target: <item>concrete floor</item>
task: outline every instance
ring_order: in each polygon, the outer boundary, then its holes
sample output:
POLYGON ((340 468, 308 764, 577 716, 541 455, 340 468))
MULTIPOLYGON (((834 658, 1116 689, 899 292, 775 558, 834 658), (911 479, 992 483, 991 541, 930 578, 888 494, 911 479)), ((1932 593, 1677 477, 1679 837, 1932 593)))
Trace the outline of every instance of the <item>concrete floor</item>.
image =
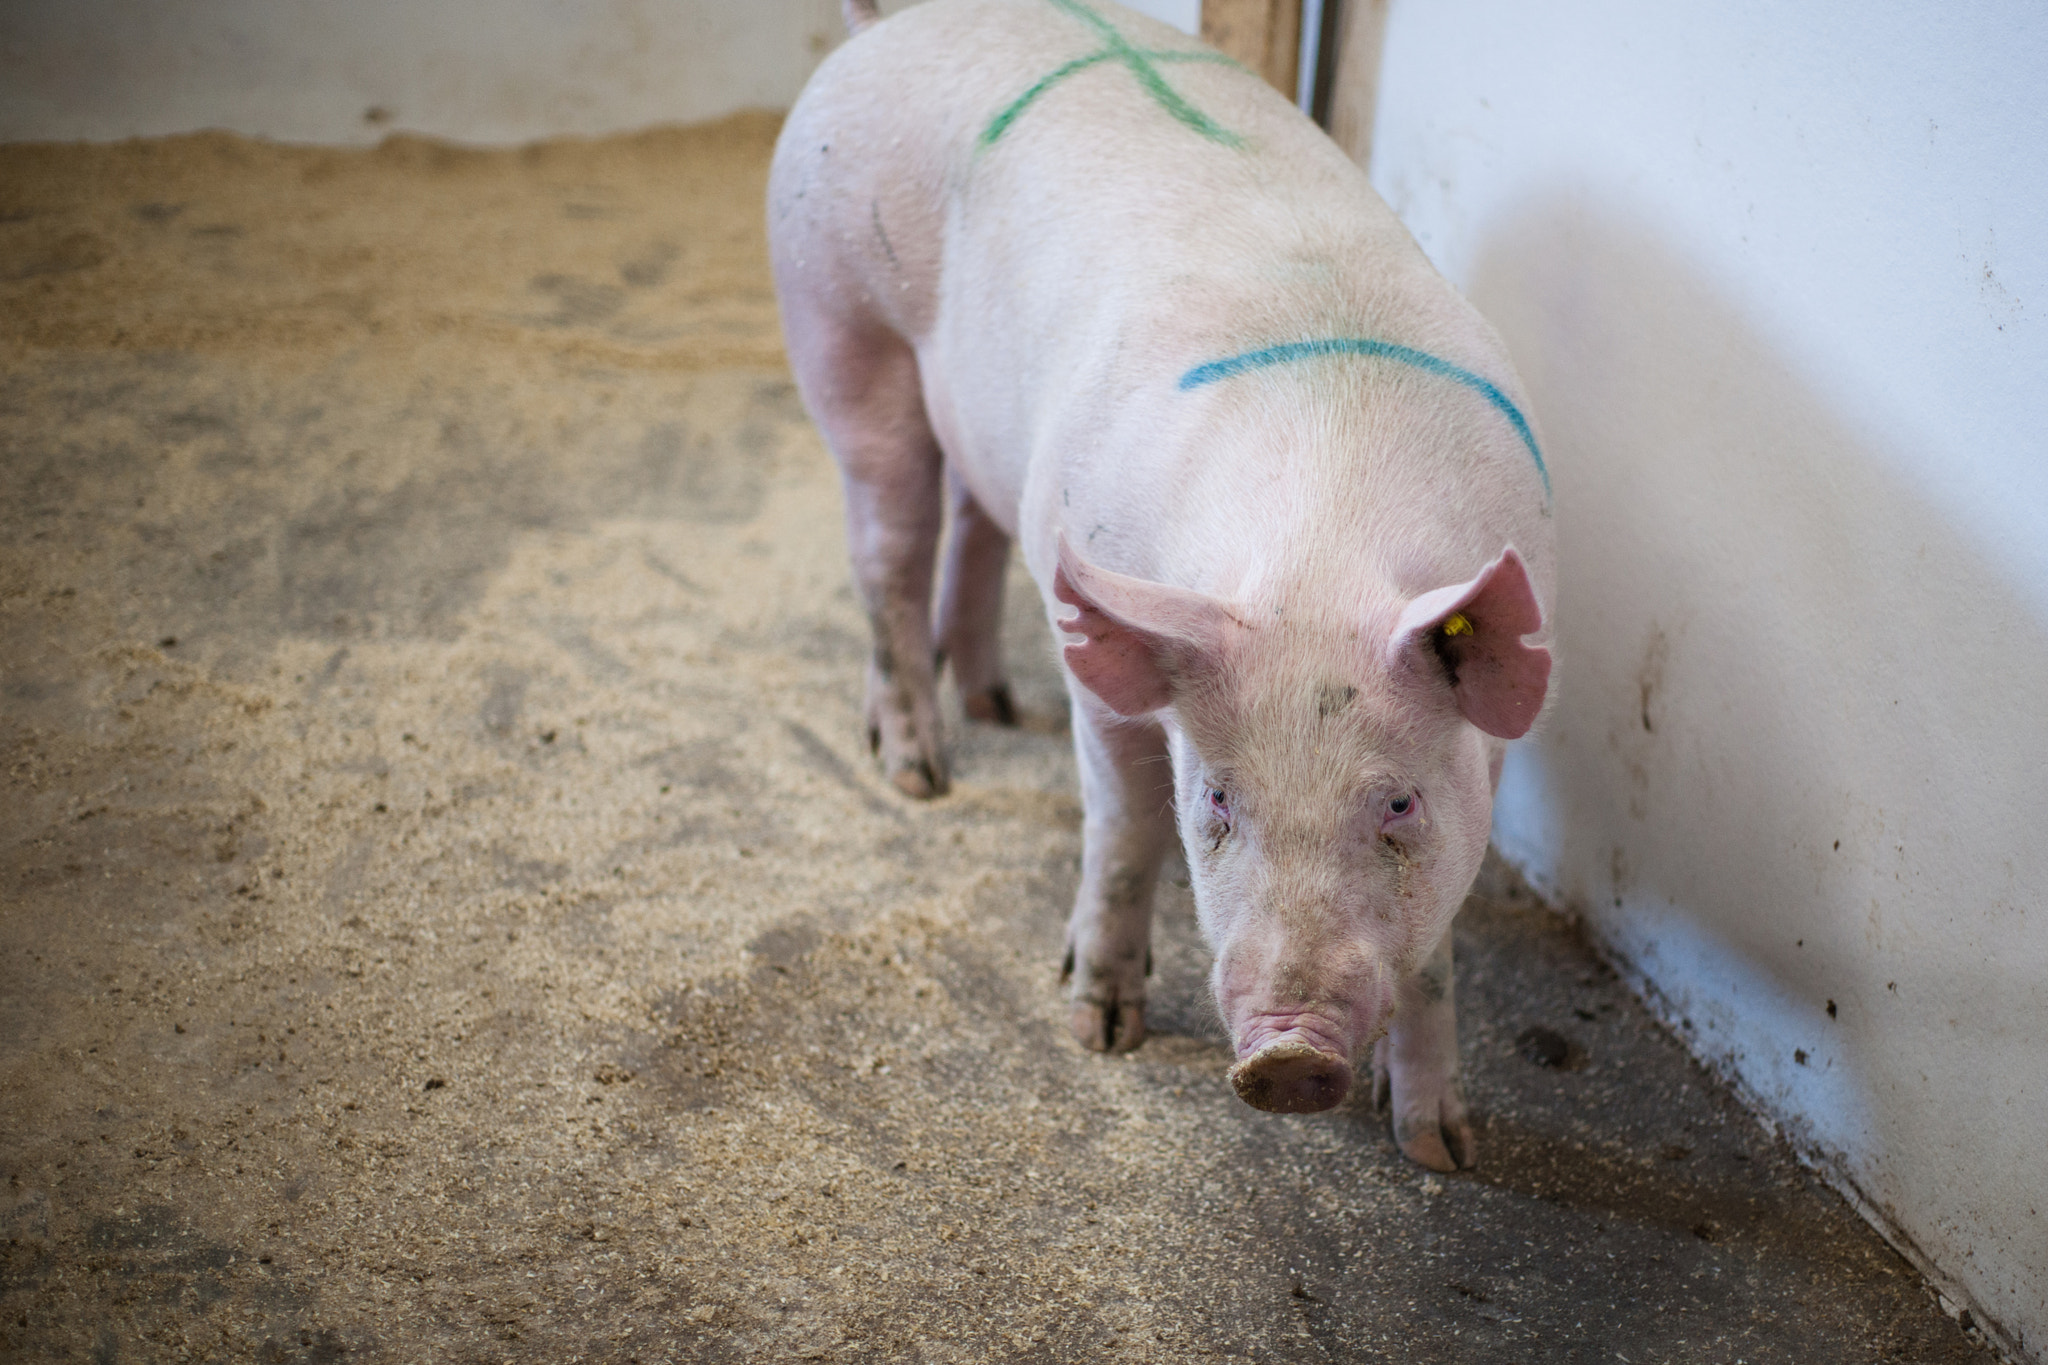
POLYGON ((1079 837, 1057 676, 1031 600, 1014 593, 1012 646, 1028 727, 959 733, 956 794, 926 806, 902 802, 869 769, 857 710, 864 627, 846 584, 834 473, 783 372, 758 222, 771 121, 745 118, 707 129, 486 154, 397 140, 374 152, 284 149, 217 135, 97 148, 0 148, 0 1093, 0 1357, 26 1361, 900 1361, 1956 1362, 1988 1360, 1900 1260, 1694 1066, 1557 919, 1493 867, 1457 927, 1480 1169, 1441 1180, 1403 1162, 1371 1112, 1268 1117, 1233 1099, 1186 890, 1165 896, 1151 1040, 1128 1060, 1083 1055, 1066 1037, 1054 974, 1079 837), (1533 1024, 1570 1040, 1564 1069, 1535 1066, 1515 1042, 1533 1024))

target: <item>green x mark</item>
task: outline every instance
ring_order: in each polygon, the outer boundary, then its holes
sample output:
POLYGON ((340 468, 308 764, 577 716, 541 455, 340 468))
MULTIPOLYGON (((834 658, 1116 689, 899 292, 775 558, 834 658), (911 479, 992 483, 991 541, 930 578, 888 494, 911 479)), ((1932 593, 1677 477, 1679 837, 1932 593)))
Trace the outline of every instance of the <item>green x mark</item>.
POLYGON ((1169 86, 1156 68, 1154 62, 1204 62, 1237 65, 1229 58, 1215 52, 1142 50, 1132 45, 1109 21, 1077 0, 1049 0, 1055 6, 1085 22, 1105 40, 1104 48, 1066 63, 1033 84, 990 122, 978 139, 978 148, 986 148, 996 142, 1031 104, 1054 85, 1086 69, 1111 60, 1123 64, 1143 88, 1168 113, 1195 132, 1224 146, 1242 146, 1242 138, 1217 124, 1169 86))

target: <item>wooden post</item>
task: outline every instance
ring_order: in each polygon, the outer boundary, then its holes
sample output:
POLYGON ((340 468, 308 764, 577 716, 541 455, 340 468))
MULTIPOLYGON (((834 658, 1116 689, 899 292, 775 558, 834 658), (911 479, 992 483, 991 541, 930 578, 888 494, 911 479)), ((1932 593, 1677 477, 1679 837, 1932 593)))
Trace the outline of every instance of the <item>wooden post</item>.
POLYGON ((1302 13, 1301 0, 1201 0, 1201 38, 1262 77, 1292 100, 1296 96, 1302 13))
POLYGON ((1387 20, 1388 0, 1325 0, 1325 4, 1341 4, 1336 29, 1336 48, 1325 125, 1333 140, 1359 165, 1369 169, 1381 52, 1387 20))

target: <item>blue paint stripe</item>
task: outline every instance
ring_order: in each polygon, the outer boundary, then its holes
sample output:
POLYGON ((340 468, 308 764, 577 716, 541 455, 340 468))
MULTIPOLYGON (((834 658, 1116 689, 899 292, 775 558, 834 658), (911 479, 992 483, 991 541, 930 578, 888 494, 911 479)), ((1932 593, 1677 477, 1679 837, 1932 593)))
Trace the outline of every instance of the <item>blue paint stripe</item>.
POLYGON ((1536 465, 1547 493, 1551 490, 1547 468, 1528 421, 1512 401, 1492 381, 1434 355, 1394 343, 1366 338, 1334 338, 1282 344, 1199 365, 1187 371, 1178 382, 1180 390, 1191 390, 1254 370, 1320 356, 1354 355, 1388 359, 1456 382, 1477 392, 1506 417, 1524 443, 1536 465))

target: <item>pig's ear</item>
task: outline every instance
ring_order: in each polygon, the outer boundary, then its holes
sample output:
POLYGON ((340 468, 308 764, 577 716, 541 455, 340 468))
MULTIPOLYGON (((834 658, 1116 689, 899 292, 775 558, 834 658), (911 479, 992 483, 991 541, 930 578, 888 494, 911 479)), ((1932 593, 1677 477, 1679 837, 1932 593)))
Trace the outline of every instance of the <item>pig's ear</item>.
POLYGON ((1078 614, 1058 623, 1062 631, 1084 637, 1081 642, 1064 646, 1064 661, 1079 681, 1120 716, 1144 715, 1171 704, 1174 680, 1218 657, 1232 620, 1226 604, 1201 594, 1121 575, 1089 565, 1076 554, 1063 533, 1059 536, 1054 595, 1078 614))
POLYGON ((1542 614, 1524 562, 1511 546, 1472 580, 1423 594, 1408 603, 1390 640, 1390 657, 1396 666, 1428 671, 1436 667, 1427 656, 1433 653, 1448 676, 1461 714, 1485 733, 1507 739, 1519 738, 1530 729, 1543 705, 1552 661, 1547 649, 1525 645, 1522 637, 1542 629, 1542 614))

